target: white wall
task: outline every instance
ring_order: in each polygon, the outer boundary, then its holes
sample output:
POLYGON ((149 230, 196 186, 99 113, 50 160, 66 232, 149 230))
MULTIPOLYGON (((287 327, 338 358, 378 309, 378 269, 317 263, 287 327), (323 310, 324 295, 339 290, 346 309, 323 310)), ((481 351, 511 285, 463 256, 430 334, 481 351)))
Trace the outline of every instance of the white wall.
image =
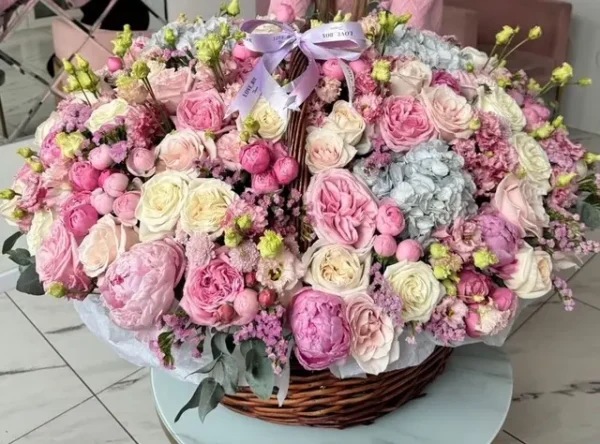
MULTIPOLYGON (((189 18, 193 18, 198 15, 207 18, 218 14, 220 5, 223 3, 228 3, 229 0, 167 0, 168 6, 168 12, 169 20, 175 20, 180 13, 185 13, 189 18)), ((255 16, 255 0, 240 0, 242 15, 245 18, 251 18, 255 16)))
POLYGON ((567 87, 560 111, 565 115, 566 121, 569 126, 586 131, 600 134, 600 0, 569 0, 573 5, 573 18, 571 34, 569 58, 574 68, 576 77, 591 77, 595 84, 587 88, 567 87))

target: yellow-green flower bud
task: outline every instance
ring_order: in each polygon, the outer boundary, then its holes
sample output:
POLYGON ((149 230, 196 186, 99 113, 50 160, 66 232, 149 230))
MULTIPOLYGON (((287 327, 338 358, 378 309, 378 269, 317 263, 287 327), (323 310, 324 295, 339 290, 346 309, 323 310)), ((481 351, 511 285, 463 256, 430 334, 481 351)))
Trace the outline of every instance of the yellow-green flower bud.
POLYGON ((206 130, 204 134, 206 138, 213 140, 213 141, 216 140, 216 135, 213 130, 208 129, 210 130, 206 130))
POLYGON ((324 24, 323 23, 323 22, 319 20, 315 19, 311 19, 310 21, 310 25, 311 29, 314 29, 324 24))
POLYGON ((553 70, 551 79, 553 83, 555 83, 561 86, 565 86, 573 77, 574 74, 572 66, 568 63, 564 62, 561 66, 556 68, 553 70))
POLYGON ((58 146, 61 150, 63 157, 71 159, 75 158, 80 151, 83 144, 86 139, 81 132, 76 132, 69 134, 62 132, 56 135, 55 141, 58 146))
POLYGON ((4 189, 0 191, 0 199, 5 200, 12 200, 17 194, 14 190, 10 189, 4 189))
POLYGON ((76 75, 76 77, 81 87, 82 88, 88 90, 93 90, 95 86, 94 81, 94 80, 87 71, 78 71, 76 75))
POLYGON ((542 34, 542 28, 539 26, 535 26, 529 30, 529 32, 528 36, 529 40, 535 40, 541 38, 542 34))
POLYGON ((122 41, 120 39, 113 41, 113 43, 114 47, 113 48, 113 54, 121 58, 123 58, 127 52, 129 48, 128 46, 124 45, 122 41))
POLYGON ((391 61, 387 60, 378 60, 374 63, 371 76, 375 80, 379 82, 389 82, 391 78, 391 61))
POLYGON ((517 31, 511 27, 506 25, 504 26, 503 26, 502 30, 496 34, 496 45, 502 46, 507 44, 516 33, 517 31))
POLYGON ((145 61, 139 60, 135 62, 134 63, 132 67, 131 73, 134 78, 142 80, 147 78, 149 73, 150 73, 150 69, 145 61))
POLYGON ((229 25, 225 23, 221 23, 219 27, 219 32, 220 36, 224 39, 227 39, 230 35, 231 30, 229 25))
POLYGON ((433 273, 436 279, 440 280, 441 281, 446 280, 452 273, 448 266, 446 265, 435 265, 433 268, 433 273))
POLYGON ((568 186, 571 182, 577 175, 576 173, 572 172, 570 173, 561 173, 558 177, 556 182, 558 187, 564 187, 568 186))
POLYGON ((481 120, 478 118, 473 118, 469 123, 469 129, 471 129, 473 131, 478 131, 481 127, 481 120))
POLYGON ((412 18, 412 14, 411 13, 407 13, 398 17, 397 20, 398 24, 405 24, 409 22, 412 18))
POLYGON ((502 77, 501 77, 497 79, 497 83, 500 87, 505 89, 507 87, 511 85, 511 81, 509 79, 502 77))
POLYGON ((253 226, 253 220, 251 216, 250 215, 244 214, 236 219, 236 226, 241 230, 245 232, 251 230, 253 226))
POLYGON ((431 256, 435 259, 441 259, 449 257, 449 248, 440 243, 433 243, 430 247, 430 252, 431 256))
POLYGON ((20 208, 16 208, 13 212, 12 214, 12 218, 16 220, 21 220, 28 216, 28 212, 20 208))
POLYGON ((204 24, 204 20, 202 16, 198 15, 197 15, 194 20, 194 21, 196 24, 200 24, 200 25, 204 24))
POLYGON ((472 62, 468 62, 466 65, 466 70, 471 73, 475 71, 475 66, 472 62))
POLYGON ((259 239, 258 247, 261 257, 271 259, 277 257, 283 249, 284 245, 282 236, 274 231, 270 230, 266 230, 263 236, 259 239))
POLYGON ((538 128, 533 132, 533 137, 539 140, 544 140, 549 138, 553 135, 555 131, 555 128, 551 123, 547 122, 545 124, 538 128))
POLYGON ((341 10, 338 10, 336 15, 334 16, 333 21, 334 22, 342 22, 343 19, 343 15, 341 10))
POLYGON ((560 115, 556 117, 552 123, 552 127, 553 126, 558 129, 564 126, 564 117, 561 115, 560 115))
POLYGON ((243 125, 244 130, 251 134, 255 134, 259 131, 260 127, 260 122, 251 116, 249 116, 244 120, 243 125))
POLYGON ((240 140, 244 143, 248 143, 248 142, 250 138, 250 133, 247 131, 242 131, 240 134, 240 140))
POLYGON ((75 72, 75 68, 73 64, 68 60, 67 59, 63 59, 62 63, 63 63, 64 70, 69 74, 74 74, 75 72))
POLYGON ((187 23, 188 21, 187 17, 185 13, 180 13, 177 19, 177 22, 182 23, 187 23))
POLYGON ((79 54, 75 54, 75 61, 79 69, 86 71, 89 70, 90 66, 89 62, 85 59, 79 54))
POLYGON ((231 0, 231 2, 227 5, 226 12, 230 16, 234 17, 240 14, 241 11, 240 6, 239 0, 231 0))
POLYGON ((233 38, 238 42, 246 38, 246 33, 240 30, 238 30, 234 33, 233 38))
POLYGON ((587 152, 584 157, 585 162, 589 165, 596 163, 596 162, 600 161, 600 154, 590 153, 592 152, 587 152))
POLYGON ((44 167, 42 163, 38 161, 36 161, 31 158, 26 162, 30 165, 30 168, 36 173, 40 174, 44 172, 44 167))
POLYGON ((535 79, 531 78, 530 77, 528 84, 528 91, 533 94, 536 94, 540 92, 542 88, 541 86, 535 79))
POLYGON ((210 34, 210 35, 196 43, 198 59, 207 64, 211 64, 219 60, 221 50, 223 46, 223 42, 220 36, 216 34, 210 34))
POLYGON ((580 86, 591 86, 593 83, 592 79, 588 77, 586 77, 581 79, 576 83, 580 86))
POLYGON ((346 13, 343 19, 343 22, 348 22, 352 21, 352 13, 346 13))
POLYGON ((170 46, 174 47, 176 43, 176 37, 175 33, 172 28, 167 28, 165 31, 164 35, 164 39, 166 43, 170 46))
POLYGON ((498 259, 496 255, 488 249, 484 248, 473 253, 474 265, 478 268, 483 270, 489 267, 498 263, 498 259))
POLYGON ((17 154, 26 159, 28 159, 37 153, 28 147, 24 147, 17 150, 17 154))
POLYGON ((52 282, 47 288, 47 294, 56 298, 61 298, 65 297, 68 293, 68 289, 62 283, 58 282, 52 282))
POLYGON ((229 248, 234 248, 238 246, 243 240, 243 236, 240 233, 233 229, 227 229, 225 232, 224 241, 225 245, 229 248))
POLYGON ((447 295, 452 297, 457 296, 458 291, 456 286, 451 280, 447 279, 442 281, 442 283, 446 290, 447 295))

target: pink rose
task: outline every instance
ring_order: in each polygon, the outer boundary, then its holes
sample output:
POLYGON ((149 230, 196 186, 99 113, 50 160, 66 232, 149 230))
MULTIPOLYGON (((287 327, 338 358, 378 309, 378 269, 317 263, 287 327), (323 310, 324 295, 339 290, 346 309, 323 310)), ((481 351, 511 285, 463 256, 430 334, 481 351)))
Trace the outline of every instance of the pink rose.
POLYGON ((41 245, 36 254, 36 270, 46 290, 51 283, 61 283, 71 292, 70 297, 79 298, 85 297, 92 288, 91 280, 87 277, 79 260, 77 242, 73 234, 69 232, 61 221, 57 220, 53 224, 49 235, 44 238, 41 245))
POLYGON ((405 220, 402 212, 399 207, 393 199, 388 198, 381 200, 376 219, 377 229, 379 233, 394 236, 398 236, 405 229, 405 220))
POLYGON ((518 299, 516 294, 511 290, 507 288, 501 287, 497 287, 489 297, 494 301, 495 306, 501 311, 512 310, 514 314, 516 308, 515 305, 518 299))
POLYGON ((442 240, 465 261, 469 260, 473 252, 483 246, 482 234, 478 223, 473 220, 467 220, 459 217, 454 222, 450 231, 443 230, 435 232, 434 236, 442 240))
POLYGON ((277 179, 273 170, 269 168, 266 172, 258 174, 253 174, 251 178, 251 187, 253 191, 259 194, 265 194, 274 192, 280 189, 280 185, 277 179))
POLYGON ((217 154, 216 146, 213 140, 205 135, 203 132, 199 132, 189 129, 183 129, 171 133, 166 136, 155 149, 155 152, 158 157, 160 169, 164 169, 186 173, 190 175, 197 176, 197 161, 214 160, 217 154))
POLYGON ((187 128, 202 131, 209 130, 216 132, 222 128, 225 114, 224 104, 222 99, 219 94, 215 89, 205 91, 194 91, 184 95, 177 108, 177 129, 183 129, 187 128))
POLYGON ((126 175, 122 173, 116 172, 107 177, 104 181, 102 186, 106 193, 112 197, 118 197, 126 191, 129 184, 129 179, 126 175))
POLYGON ((290 156, 280 157, 280 158, 276 160, 273 166, 273 171, 277 180, 280 185, 287 185, 291 183, 298 177, 299 173, 299 165, 297 160, 290 156))
POLYGON ((372 67, 370 63, 361 58, 355 61, 349 62, 349 66, 356 76, 357 75, 364 73, 369 73, 370 75, 372 67))
POLYGON ((361 369, 367 373, 376 375, 385 371, 390 363, 399 358, 400 350, 392 320, 368 295, 358 295, 351 299, 347 307, 346 311, 351 333, 351 353, 361 369))
POLYGON ((400 242, 396 251, 396 257, 398 261, 418 262, 423 255, 423 250, 420 244, 414 240, 408 239, 400 242))
POLYGON ((374 245, 374 249, 377 254, 382 257, 385 258, 391 257, 395 255, 397 248, 397 243, 393 236, 386 234, 382 234, 375 237, 374 245))
POLYGON ((312 177, 308 188, 304 196, 304 201, 309 208, 309 213, 312 218, 314 230, 318 237, 332 243, 336 243, 357 248, 363 248, 369 245, 375 232, 378 209, 376 201, 370 190, 349 171, 342 169, 332 169, 320 173, 312 177))
POLYGON ((337 59, 331 59, 326 61, 322 66, 322 71, 325 76, 341 81, 345 79, 344 73, 337 59))
POLYGON ((478 94, 477 90, 478 86, 475 75, 466 71, 461 70, 451 71, 451 75, 455 78, 458 83, 460 90, 460 94, 461 94, 471 101, 475 99, 478 94))
POLYGON ((128 172, 139 177, 151 177, 156 171, 155 165, 156 159, 156 155, 154 151, 142 147, 138 147, 129 152, 126 162, 128 172))
POLYGON ((245 325, 253 320, 260 310, 260 305, 258 299, 258 294, 255 290, 249 289, 245 289, 238 293, 233 303, 233 308, 237 317, 234 323, 236 325, 245 325))
POLYGON ((259 140, 242 148, 239 158, 243 169, 252 174, 257 174, 264 173, 269 167, 271 163, 270 151, 268 146, 264 141, 259 140))
POLYGON ((217 157, 222 160, 225 167, 229 170, 236 171, 241 169, 240 158, 240 152, 242 148, 242 144, 239 132, 235 130, 225 134, 218 139, 216 143, 217 157))
POLYGON ((541 126, 551 118, 552 112, 550 109, 543 104, 539 103, 534 99, 528 97, 524 102, 523 112, 525 116, 527 125, 525 129, 530 132, 541 126))
POLYGON ((105 180, 115 171, 108 170, 108 169, 101 172, 99 178, 98 177, 98 182, 100 187, 103 187, 105 180))
POLYGON ((94 208, 100 215, 105 215, 111 213, 115 199, 103 191, 99 188, 92 192, 90 199, 90 203, 94 208))
POLYGON ((282 23, 290 24, 294 22, 296 18, 296 14, 294 8, 288 4, 282 3, 277 7, 275 14, 276 20, 282 23))
POLYGON ((178 110, 178 106, 185 94, 193 89, 194 82, 194 78, 189 67, 177 68, 167 68, 149 73, 148 80, 157 99, 165 105, 170 114, 174 114, 178 110))
POLYGON ((449 72, 442 70, 438 70, 433 72, 432 83, 431 81, 431 86, 438 86, 445 85, 449 87, 458 94, 461 94, 461 86, 457 79, 452 76, 449 72))
POLYGON ((519 228, 499 215, 489 214, 482 214, 475 219, 481 228, 481 232, 485 245, 497 256, 498 260, 496 267, 502 267, 513 262, 520 247, 521 239, 519 228))
POLYGON ((234 47, 232 51, 232 56, 236 59, 243 61, 256 57, 260 54, 249 49, 241 43, 237 43, 234 47))
POLYGON ((88 234, 89 230, 98 220, 98 213, 91 204, 91 192, 79 192, 71 196, 63 205, 61 209, 61 218, 65 228, 78 239, 88 234))
POLYGON ((90 162, 78 161, 73 164, 69 172, 69 178, 74 187, 74 191, 92 191, 98 187, 98 179, 100 175, 100 171, 94 168, 90 162))
POLYGON ((404 152, 422 143, 430 140, 436 136, 436 131, 423 106, 418 100, 410 96, 406 97, 392 96, 385 100, 383 107, 383 114, 379 122, 379 130, 383 139, 388 147, 393 151, 398 152, 404 152))
POLYGON ((105 170, 111 167, 114 163, 110 153, 110 149, 108 145, 103 144, 91 150, 89 154, 89 160, 94 168, 98 170, 105 170))
POLYGON ((229 264, 225 257, 220 257, 211 261, 208 265, 189 270, 187 274, 181 302, 181 306, 195 323, 200 325, 220 327, 226 326, 230 323, 224 321, 219 315, 218 311, 221 306, 233 304, 237 296, 244 288, 244 277, 240 272, 229 264))
POLYGON ((549 218, 544 209, 542 191, 526 180, 521 180, 512 174, 508 174, 500 183, 497 188, 494 198, 494 204, 499 213, 508 221, 519 227, 521 237, 531 234, 541 238, 543 229, 549 225, 549 218))
POLYGON ((131 191, 123 194, 114 200, 112 210, 124 226, 135 226, 138 220, 135 216, 135 212, 141 196, 141 193, 137 191, 131 191))
POLYGON ((457 287, 458 289, 458 296, 468 304, 475 303, 480 303, 484 301, 494 289, 493 283, 489 277, 480 273, 478 273, 472 270, 463 270, 459 276, 460 280, 457 287))
POLYGON ((162 316, 169 311, 175 299, 175 287, 179 284, 185 269, 185 255, 180 245, 168 239, 136 244, 128 251, 120 255, 108 268, 99 288, 101 296, 110 312, 110 316, 113 322, 122 328, 132 330, 140 330, 154 327, 162 316))
POLYGON ((337 296, 313 290, 312 288, 304 288, 293 297, 290 310, 290 323, 296 344, 295 353, 298 360, 306 370, 323 370, 336 362, 344 359, 348 356, 350 349, 351 334, 345 312, 343 300, 337 296))
POLYGON ((108 70, 112 73, 114 73, 122 69, 123 69, 123 62, 121 58, 119 57, 112 56, 107 58, 107 66, 108 70))
POLYGON ((469 125, 474 116, 473 109, 465 97, 460 96, 449 87, 445 85, 441 86, 431 87, 425 87, 419 96, 431 121, 443 140, 449 142, 455 139, 464 139, 469 138, 472 134, 472 130, 469 129, 469 125))

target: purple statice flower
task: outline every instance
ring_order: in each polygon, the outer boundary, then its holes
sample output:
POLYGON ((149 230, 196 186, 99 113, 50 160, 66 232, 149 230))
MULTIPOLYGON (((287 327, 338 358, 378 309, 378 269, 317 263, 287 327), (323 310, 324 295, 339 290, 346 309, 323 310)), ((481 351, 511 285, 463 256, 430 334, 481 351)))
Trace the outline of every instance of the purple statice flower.
POLYGON ((109 146, 109 153, 111 157, 115 163, 120 163, 124 161, 127 157, 127 155, 131 147, 131 143, 128 141, 121 141, 109 146))
POLYGON ((568 286, 567 281, 558 276, 554 275, 553 278, 553 283, 563 303, 565 311, 573 311, 575 305, 575 301, 573 297, 573 292, 568 286))
POLYGON ((236 225, 242 216, 250 219, 252 223, 250 228, 247 230, 248 234, 262 234, 268 225, 268 212, 264 207, 251 204, 242 199, 240 199, 233 202, 228 208, 226 212, 222 226, 224 228, 237 229, 236 225))
POLYGON ((254 271, 258 264, 260 259, 260 254, 254 242, 250 241, 245 241, 238 246, 229 250, 229 257, 232 266, 243 273, 248 273, 254 271))
POLYGON ((425 329, 433 334, 435 338, 447 344, 455 344, 463 342, 466 337, 466 327, 465 318, 469 311, 468 307, 461 299, 453 297, 447 296, 439 304, 434 311, 430 320, 425 326, 425 329))
POLYGON ((89 105, 76 101, 66 100, 58 104, 58 111, 61 117, 61 122, 66 132, 84 131, 87 129, 85 124, 91 115, 92 109, 89 105))
POLYGON ((572 172, 576 172, 575 164, 585 156, 585 150, 582 145, 573 143, 569 138, 567 132, 563 130, 557 130, 547 139, 539 142, 546 152, 549 160, 555 171, 567 173, 572 172))
POLYGON ((382 308, 386 315, 390 317, 394 326, 395 327, 403 325, 402 314, 403 305, 402 300, 397 293, 393 290, 388 281, 384 277, 381 272, 381 263, 376 263, 371 268, 372 282, 367 291, 368 294, 373 300, 376 305, 382 308))
POLYGON ((191 236, 186 245, 186 255, 189 267, 193 269, 207 265, 216 255, 215 250, 215 245, 211 240, 207 234, 196 234, 191 236))

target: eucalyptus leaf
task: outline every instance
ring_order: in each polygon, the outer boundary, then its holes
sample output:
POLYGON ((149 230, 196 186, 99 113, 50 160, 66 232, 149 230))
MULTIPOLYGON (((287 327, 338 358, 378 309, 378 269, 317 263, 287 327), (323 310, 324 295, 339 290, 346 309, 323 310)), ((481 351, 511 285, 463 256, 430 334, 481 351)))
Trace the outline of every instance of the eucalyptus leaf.
POLYGON ((202 367, 199 369, 189 374, 188 377, 195 374, 206 374, 212 372, 215 367, 219 362, 222 358, 223 356, 218 357, 220 358, 215 359, 202 367))
POLYGON ((20 232, 22 231, 17 231, 6 239, 3 244, 2 249, 2 254, 7 254, 14 246, 18 240, 24 233, 20 232))
POLYGON ((261 399, 269 399, 272 394, 274 386, 275 378, 271 362, 264 353, 261 354, 257 348, 253 348, 246 353, 245 360, 246 366, 245 377, 252 391, 261 399))
POLYGON ((596 204, 585 201, 583 201, 578 204, 578 211, 581 217, 581 221, 588 227, 591 229, 595 229, 600 227, 600 209, 596 204))
POLYGON ((258 350, 259 354, 266 355, 266 345, 263 340, 257 339, 251 339, 245 341, 240 344, 240 350, 243 356, 247 355, 248 351, 254 349, 258 350))
POLYGON ((22 248, 17 249, 8 251, 7 253, 9 257, 9 259, 19 265, 26 266, 31 264, 31 255, 27 250, 22 248))
POLYGON ((211 347, 213 358, 214 359, 218 358, 221 354, 229 355, 235 350, 235 345, 233 335, 221 332, 216 332, 213 336, 211 340, 211 347))
POLYGON ((17 282, 16 289, 21 292, 33 295, 44 295, 45 293, 44 289, 40 281, 39 276, 35 268, 35 264, 32 263, 22 272, 17 282))
POLYGON ((223 366, 223 377, 222 384, 227 394, 232 395, 236 393, 237 391, 239 375, 239 370, 237 362, 232 356, 228 356, 222 355, 221 365, 223 366))
POLYGON ((200 384, 190 399, 179 412, 175 419, 175 423, 179 420, 183 413, 190 409, 197 407, 200 419, 203 423, 208 413, 209 413, 216 408, 221 401, 225 393, 223 387, 213 378, 205 378, 200 384))

